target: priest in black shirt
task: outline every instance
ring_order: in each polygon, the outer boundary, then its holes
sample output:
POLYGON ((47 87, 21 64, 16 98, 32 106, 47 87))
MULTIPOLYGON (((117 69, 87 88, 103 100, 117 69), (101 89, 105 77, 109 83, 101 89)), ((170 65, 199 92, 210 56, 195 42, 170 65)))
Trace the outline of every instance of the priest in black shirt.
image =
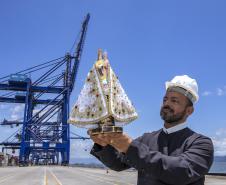
POLYGON ((188 128, 186 121, 189 116, 193 113, 194 109, 193 104, 198 101, 198 87, 195 79, 190 78, 186 75, 174 77, 170 82, 166 82, 166 93, 164 97, 160 113, 161 117, 164 121, 164 127, 160 130, 144 134, 139 138, 132 140, 129 136, 124 133, 101 134, 92 136, 91 137, 95 144, 90 152, 107 166, 113 170, 120 171, 132 167, 138 170, 138 176, 137 185, 204 185, 205 177, 209 170, 213 160, 213 145, 211 139, 195 132, 188 128))

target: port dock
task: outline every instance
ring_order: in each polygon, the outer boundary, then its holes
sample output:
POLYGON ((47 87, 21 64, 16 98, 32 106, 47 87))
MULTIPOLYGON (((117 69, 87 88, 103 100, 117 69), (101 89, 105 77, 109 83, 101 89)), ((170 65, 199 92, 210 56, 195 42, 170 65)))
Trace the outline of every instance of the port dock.
MULTIPOLYGON (((136 185, 137 177, 137 171, 129 170, 120 172, 116 172, 111 170, 90 168, 76 167, 51 166, 34 166, 32 167, 6 167, 0 168, 0 184, 6 185, 10 185, 14 184, 19 185, 79 185, 97 185, 95 184, 102 185, 136 185)), ((226 176, 221 176, 207 175, 205 185, 226 185, 226 176)))

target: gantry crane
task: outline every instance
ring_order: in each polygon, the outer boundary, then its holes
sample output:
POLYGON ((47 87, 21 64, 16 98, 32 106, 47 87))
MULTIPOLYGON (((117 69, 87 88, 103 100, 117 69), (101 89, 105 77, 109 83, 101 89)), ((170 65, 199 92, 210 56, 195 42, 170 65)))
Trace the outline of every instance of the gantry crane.
MULTIPOLYGON (((38 164, 41 162, 45 164, 60 164, 65 165, 69 164, 70 150, 70 127, 67 121, 69 116, 69 104, 70 96, 73 90, 78 69, 81 58, 90 16, 88 13, 82 24, 82 28, 79 34, 79 39, 74 53, 68 53, 63 57, 58 58, 16 73, 0 78, 0 92, 5 93, 0 95, 0 102, 9 103, 16 103, 24 105, 24 113, 22 119, 13 121, 3 120, 2 125, 11 125, 21 126, 19 129, 3 142, 1 144, 4 148, 19 149, 19 165, 38 164)), ((72 139, 88 139, 83 137, 78 136, 72 139)))

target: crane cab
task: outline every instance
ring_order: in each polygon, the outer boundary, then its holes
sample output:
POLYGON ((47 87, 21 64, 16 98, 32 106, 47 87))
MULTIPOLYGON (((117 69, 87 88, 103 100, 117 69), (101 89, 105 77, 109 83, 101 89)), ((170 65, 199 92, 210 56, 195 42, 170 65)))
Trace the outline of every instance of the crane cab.
POLYGON ((24 86, 28 84, 26 83, 28 83, 30 79, 28 75, 22 74, 11 74, 9 80, 8 79, 8 84, 11 85, 24 86))

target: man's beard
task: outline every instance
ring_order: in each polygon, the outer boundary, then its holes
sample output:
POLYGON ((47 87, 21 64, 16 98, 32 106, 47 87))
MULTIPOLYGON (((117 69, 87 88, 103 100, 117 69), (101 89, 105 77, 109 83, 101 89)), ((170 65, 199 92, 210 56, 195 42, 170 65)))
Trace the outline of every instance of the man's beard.
POLYGON ((182 112, 175 114, 174 115, 174 110, 172 109, 168 106, 165 106, 161 108, 160 115, 161 117, 166 123, 173 124, 180 122, 185 116, 186 112, 186 107, 182 112))

